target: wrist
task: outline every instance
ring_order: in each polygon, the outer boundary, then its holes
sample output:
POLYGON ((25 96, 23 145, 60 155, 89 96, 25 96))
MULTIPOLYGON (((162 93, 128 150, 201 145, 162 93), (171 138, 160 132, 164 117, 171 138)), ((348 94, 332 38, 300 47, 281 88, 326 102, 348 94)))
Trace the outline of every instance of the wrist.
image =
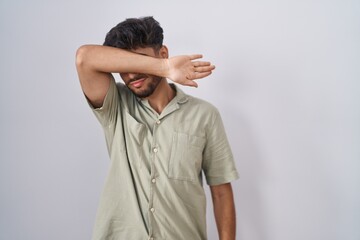
POLYGON ((169 59, 167 58, 161 58, 160 61, 161 61, 160 64, 160 72, 159 76, 167 78, 169 78, 170 74, 170 66, 169 59))

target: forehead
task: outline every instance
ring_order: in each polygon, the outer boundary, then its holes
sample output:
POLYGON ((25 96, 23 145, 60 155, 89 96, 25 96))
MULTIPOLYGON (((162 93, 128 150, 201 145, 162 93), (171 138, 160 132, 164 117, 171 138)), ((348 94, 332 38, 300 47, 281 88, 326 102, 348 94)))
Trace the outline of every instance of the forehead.
POLYGON ((151 47, 146 47, 144 48, 140 48, 132 49, 129 51, 136 53, 149 56, 155 56, 156 54, 155 55, 155 50, 151 47))

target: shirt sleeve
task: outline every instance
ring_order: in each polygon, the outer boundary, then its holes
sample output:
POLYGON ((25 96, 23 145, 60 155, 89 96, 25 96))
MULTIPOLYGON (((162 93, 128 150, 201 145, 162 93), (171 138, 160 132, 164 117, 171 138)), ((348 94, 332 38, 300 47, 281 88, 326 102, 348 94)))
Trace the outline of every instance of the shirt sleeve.
POLYGON ((239 178, 238 172, 237 172, 233 156, 225 131, 221 117, 218 111, 216 111, 213 124, 208 130, 207 135, 207 141, 204 150, 203 157, 203 169, 206 179, 208 185, 218 185, 230 182, 239 178))
POLYGON ((98 108, 94 108, 94 107, 90 102, 86 96, 85 96, 88 103, 88 104, 99 121, 102 126, 107 126, 110 124, 115 122, 116 120, 120 105, 120 98, 119 93, 115 80, 112 75, 109 87, 102 106, 98 108))

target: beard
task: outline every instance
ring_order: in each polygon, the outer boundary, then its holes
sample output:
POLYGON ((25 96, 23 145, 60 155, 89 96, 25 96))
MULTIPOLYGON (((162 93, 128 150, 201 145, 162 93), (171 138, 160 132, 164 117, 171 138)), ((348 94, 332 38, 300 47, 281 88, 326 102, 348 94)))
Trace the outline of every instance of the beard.
POLYGON ((162 77, 145 75, 140 75, 135 78, 130 80, 126 85, 129 89, 136 97, 141 98, 145 98, 151 96, 163 78, 162 77), (135 89, 131 87, 130 83, 139 79, 146 77, 148 79, 144 80, 149 82, 145 84, 140 88, 139 89, 135 88, 135 89))

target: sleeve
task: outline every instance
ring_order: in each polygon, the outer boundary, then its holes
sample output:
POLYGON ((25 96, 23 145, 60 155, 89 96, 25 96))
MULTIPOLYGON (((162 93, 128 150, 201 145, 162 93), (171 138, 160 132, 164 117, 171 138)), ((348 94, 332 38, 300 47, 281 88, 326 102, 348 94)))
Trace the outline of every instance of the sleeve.
POLYGON ((102 106, 98 108, 94 108, 93 106, 85 95, 88 104, 99 121, 102 126, 107 126, 111 123, 115 122, 116 120, 120 105, 120 98, 118 90, 116 84, 115 79, 112 77, 111 81, 110 79, 110 84, 102 106))
POLYGON ((233 156, 225 131, 221 117, 218 111, 216 111, 213 124, 207 131, 207 139, 203 155, 203 169, 206 179, 208 185, 218 185, 230 182, 239 178, 238 172, 237 172, 233 156))

